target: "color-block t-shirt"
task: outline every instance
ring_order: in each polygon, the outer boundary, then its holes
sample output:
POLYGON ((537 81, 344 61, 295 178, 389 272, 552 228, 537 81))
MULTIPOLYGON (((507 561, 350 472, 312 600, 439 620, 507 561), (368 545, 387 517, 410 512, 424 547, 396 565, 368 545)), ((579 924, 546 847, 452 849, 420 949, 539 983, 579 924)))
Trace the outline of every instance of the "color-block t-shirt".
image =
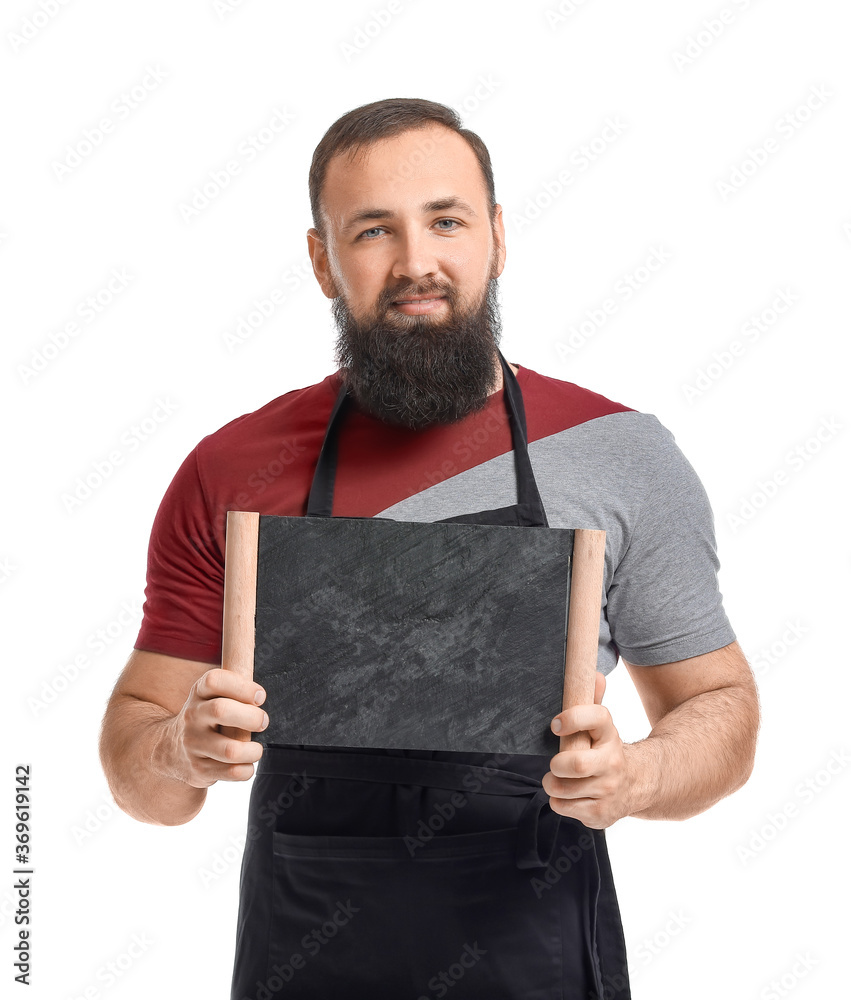
MULTIPOLYGON (((537 373, 514 362, 526 412, 530 458, 550 527, 606 529, 606 551, 603 604, 601 608, 598 669, 607 674, 621 657, 641 666, 672 662, 718 649, 735 640, 718 588, 714 522, 707 496, 694 470, 657 417, 634 410, 574 384, 537 373)), ((143 619, 135 648, 218 665, 221 654, 226 511, 237 510, 302 517, 326 427, 340 384, 337 372, 316 384, 290 391, 203 438, 182 463, 159 505, 150 538, 143 619)), ((516 472, 503 389, 489 396, 485 408, 456 423, 415 430, 391 426, 351 405, 341 425, 333 516, 383 516, 408 521, 428 522, 517 503, 516 472)))

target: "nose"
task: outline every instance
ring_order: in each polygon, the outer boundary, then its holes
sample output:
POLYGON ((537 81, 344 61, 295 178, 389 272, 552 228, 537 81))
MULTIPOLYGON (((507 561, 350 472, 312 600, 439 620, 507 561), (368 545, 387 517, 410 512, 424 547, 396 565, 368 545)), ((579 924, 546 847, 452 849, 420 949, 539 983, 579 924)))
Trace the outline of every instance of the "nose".
POLYGON ((392 269, 393 277, 400 281, 405 279, 417 283, 434 276, 439 272, 440 267, 433 245, 433 238, 420 227, 413 226, 399 232, 396 244, 396 254, 392 269))

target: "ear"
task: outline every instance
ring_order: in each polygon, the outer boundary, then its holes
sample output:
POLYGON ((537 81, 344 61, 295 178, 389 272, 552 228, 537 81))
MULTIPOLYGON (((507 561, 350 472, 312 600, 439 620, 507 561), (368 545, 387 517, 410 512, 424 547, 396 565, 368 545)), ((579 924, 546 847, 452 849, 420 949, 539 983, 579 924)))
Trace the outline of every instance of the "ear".
POLYGON ((493 237, 496 249, 495 278, 501 275, 504 268, 506 257, 505 234, 502 205, 496 204, 493 225, 493 237))
POLYGON ((325 245, 320 237, 318 230, 312 228, 307 231, 308 251, 316 278, 325 296, 329 298, 336 298, 339 294, 331 272, 330 264, 325 245))

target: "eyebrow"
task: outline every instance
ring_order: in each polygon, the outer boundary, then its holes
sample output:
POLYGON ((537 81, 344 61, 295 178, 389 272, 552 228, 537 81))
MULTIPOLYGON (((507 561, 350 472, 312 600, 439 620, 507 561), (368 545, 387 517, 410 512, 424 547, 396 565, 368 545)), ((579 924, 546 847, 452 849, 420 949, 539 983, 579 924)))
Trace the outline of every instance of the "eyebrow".
MULTIPOLYGON (((477 214, 467 202, 455 196, 424 202, 420 207, 422 214, 455 209, 477 218, 477 214)), ((391 220, 397 217, 391 210, 379 208, 366 208, 351 216, 339 232, 345 234, 362 222, 381 220, 391 220)))

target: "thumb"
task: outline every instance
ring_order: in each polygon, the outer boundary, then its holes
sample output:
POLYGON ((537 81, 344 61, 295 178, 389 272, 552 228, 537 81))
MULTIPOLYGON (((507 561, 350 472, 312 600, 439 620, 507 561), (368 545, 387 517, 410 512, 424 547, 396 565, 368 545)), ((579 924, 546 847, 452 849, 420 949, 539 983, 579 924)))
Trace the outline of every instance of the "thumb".
POLYGON ((598 670, 596 673, 595 682, 594 704, 601 704, 606 686, 606 676, 598 670))

